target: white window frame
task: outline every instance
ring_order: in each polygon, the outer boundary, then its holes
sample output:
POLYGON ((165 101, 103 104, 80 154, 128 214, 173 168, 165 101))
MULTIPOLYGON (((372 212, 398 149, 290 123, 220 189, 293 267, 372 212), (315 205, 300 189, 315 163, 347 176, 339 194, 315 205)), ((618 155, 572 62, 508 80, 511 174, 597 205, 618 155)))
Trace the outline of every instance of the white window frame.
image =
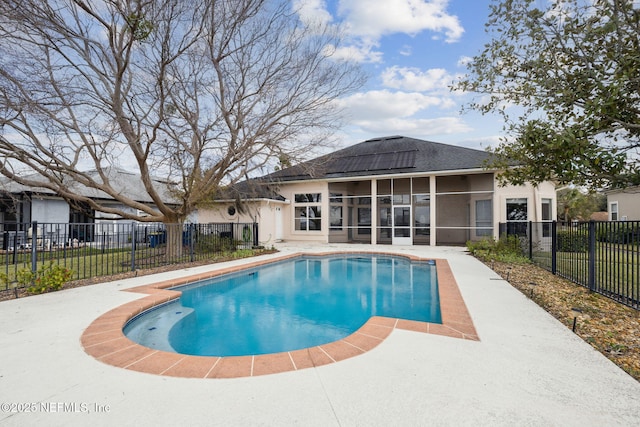
POLYGON ((505 199, 505 217, 507 222, 528 222, 529 218, 529 202, 528 198, 524 197, 514 197, 505 199), (527 216, 523 219, 509 219, 508 214, 509 216, 508 205, 511 203, 515 204, 517 203, 521 204, 523 201, 526 206, 525 216, 527 216))
POLYGON ((295 232, 309 232, 316 233, 322 231, 322 193, 296 193, 294 196, 293 212, 294 228, 295 232), (313 194, 317 196, 317 201, 303 202, 299 202, 295 201, 307 194, 313 194), (298 209, 304 209, 304 216, 299 216, 297 215, 298 209), (313 219, 314 224, 318 224, 318 228, 313 229, 309 227, 313 219), (314 215, 317 211, 320 215, 318 216, 314 215), (301 225, 298 229, 297 224, 301 225), (302 228, 302 224, 304 224, 304 228, 302 228))
POLYGON ((619 205, 618 201, 613 201, 609 203, 609 220, 612 221, 618 221, 619 219, 619 205))

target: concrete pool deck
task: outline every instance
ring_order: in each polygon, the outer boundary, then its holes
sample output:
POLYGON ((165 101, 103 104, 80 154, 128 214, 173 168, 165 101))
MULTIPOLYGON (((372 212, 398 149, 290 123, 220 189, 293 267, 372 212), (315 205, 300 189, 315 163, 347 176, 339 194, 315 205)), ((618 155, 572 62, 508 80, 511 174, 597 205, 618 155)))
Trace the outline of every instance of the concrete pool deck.
POLYGON ((65 425, 317 425, 545 425, 579 426, 600 425, 640 425, 640 384, 461 248, 280 244, 281 253, 260 258, 267 258, 295 252, 320 252, 350 250, 391 252, 447 260, 478 334, 479 341, 394 329, 384 341, 366 353, 327 365, 269 375, 227 379, 180 378, 143 373, 112 366, 95 359, 84 351, 80 336, 94 320, 113 309, 146 296, 122 290, 251 262, 244 260, 122 280, 0 303, 0 425, 65 425))
MULTIPOLYGON (((442 259, 433 260, 437 269, 439 302, 442 320, 440 324, 385 317, 373 316, 355 332, 340 340, 302 349, 270 354, 227 357, 207 357, 186 355, 152 349, 132 341, 124 335, 123 330, 130 319, 145 311, 180 297, 180 293, 172 288, 209 279, 217 276, 297 258, 299 254, 291 253, 257 260, 249 260, 244 264, 163 281, 128 289, 148 296, 113 309, 96 319, 83 333, 81 341, 86 352, 102 362, 118 367, 147 373, 188 378, 234 378, 272 374, 314 367, 337 362, 360 355, 376 347, 387 338, 394 329, 399 329, 443 335, 463 339, 478 340, 474 326, 447 261, 442 259)), ((346 252, 314 252, 303 255, 344 256, 346 252)), ((402 256, 417 261, 428 261, 408 254, 402 256)), ((360 256, 363 252, 348 252, 360 256)), ((385 255, 381 251, 373 254, 385 255)))

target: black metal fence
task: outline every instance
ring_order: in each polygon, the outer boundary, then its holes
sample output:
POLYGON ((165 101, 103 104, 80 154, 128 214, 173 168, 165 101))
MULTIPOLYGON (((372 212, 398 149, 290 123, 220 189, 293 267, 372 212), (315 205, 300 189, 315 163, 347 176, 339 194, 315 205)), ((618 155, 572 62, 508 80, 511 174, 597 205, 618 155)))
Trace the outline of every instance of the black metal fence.
POLYGON ((258 227, 256 223, 170 224, 112 221, 95 223, 0 223, 0 261, 0 291, 26 285, 19 280, 24 271, 35 273, 45 264, 54 263, 72 271, 72 280, 112 275, 140 269, 159 267, 164 265, 205 260, 224 252, 231 252, 244 248, 248 249, 258 246, 258 227))
POLYGON ((621 221, 553 222, 500 223, 500 234, 515 235, 520 237, 524 253, 536 264, 558 275, 566 278, 591 290, 636 309, 640 310, 640 221, 621 221))

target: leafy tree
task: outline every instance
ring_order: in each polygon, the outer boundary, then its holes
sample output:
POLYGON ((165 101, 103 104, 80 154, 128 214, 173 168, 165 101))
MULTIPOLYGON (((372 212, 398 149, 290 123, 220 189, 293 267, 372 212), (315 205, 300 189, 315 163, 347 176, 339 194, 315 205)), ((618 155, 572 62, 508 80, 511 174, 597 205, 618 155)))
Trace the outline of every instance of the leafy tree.
POLYGON ((576 188, 567 188, 557 191, 558 218, 566 221, 570 221, 576 219, 585 220, 589 220, 590 216, 595 212, 606 211, 607 200, 605 195, 595 192, 582 191, 576 188))
POLYGON ((640 183, 640 167, 638 157, 640 142, 640 12, 634 0, 558 0, 547 2, 535 0, 501 0, 492 4, 486 30, 492 39, 469 64, 469 74, 455 84, 455 89, 474 92, 483 95, 469 106, 483 113, 497 112, 505 118, 505 131, 509 137, 493 150, 495 157, 490 166, 501 168, 518 164, 517 168, 507 169, 501 179, 516 184, 548 180, 596 187, 605 185, 620 186, 640 183))
MULTIPOLYGON (((19 184, 55 192, 71 202, 130 219, 151 222, 180 223, 201 203, 209 198, 223 185, 230 185, 284 155, 293 158, 307 152, 341 122, 333 100, 356 89, 362 82, 362 73, 351 63, 331 59, 341 37, 329 26, 301 21, 288 0, 0 0, 0 173, 19 184), (114 184, 112 171, 120 168, 137 174, 154 206, 139 202, 114 184), (95 190, 100 197, 90 198, 77 191, 78 186, 95 190), (112 198, 124 207, 100 201, 112 198)), ((168 235, 168 246, 181 250, 181 232, 176 226, 176 233, 168 235)))

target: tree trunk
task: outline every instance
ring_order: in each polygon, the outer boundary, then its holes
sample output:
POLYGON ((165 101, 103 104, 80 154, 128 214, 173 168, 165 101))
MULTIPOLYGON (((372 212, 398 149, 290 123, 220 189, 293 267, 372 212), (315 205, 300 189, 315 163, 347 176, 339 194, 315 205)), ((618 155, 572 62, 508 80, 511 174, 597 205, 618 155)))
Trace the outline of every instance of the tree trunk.
POLYGON ((167 262, 174 262, 178 260, 183 254, 183 223, 182 222, 178 223, 166 223, 165 225, 167 234, 166 241, 166 252, 165 254, 167 262))

